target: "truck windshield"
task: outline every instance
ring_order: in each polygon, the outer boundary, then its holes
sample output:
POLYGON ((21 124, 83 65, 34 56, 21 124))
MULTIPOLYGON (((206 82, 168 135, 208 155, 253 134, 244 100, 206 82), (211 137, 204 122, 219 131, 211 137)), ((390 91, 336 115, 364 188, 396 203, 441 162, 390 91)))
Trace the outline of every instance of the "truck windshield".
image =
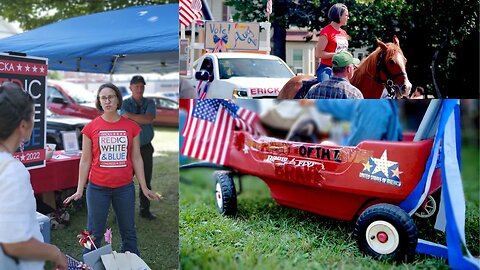
POLYGON ((272 59, 265 59, 243 58, 223 58, 218 60, 219 66, 219 71, 220 79, 228 79, 232 77, 255 77, 278 78, 290 78, 294 75, 285 64, 278 60, 272 59))

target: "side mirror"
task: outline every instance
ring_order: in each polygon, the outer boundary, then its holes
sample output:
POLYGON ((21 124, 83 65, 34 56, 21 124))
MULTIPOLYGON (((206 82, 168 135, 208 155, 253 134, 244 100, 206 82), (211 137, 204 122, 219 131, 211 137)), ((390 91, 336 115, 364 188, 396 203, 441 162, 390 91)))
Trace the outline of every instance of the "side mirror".
POLYGON ((199 71, 195 73, 195 79, 203 81, 207 81, 212 82, 214 80, 214 76, 207 71, 202 69, 202 70, 199 71))
POLYGON ((51 99, 51 103, 63 104, 64 105, 68 104, 68 101, 62 98, 58 97, 55 97, 51 99))

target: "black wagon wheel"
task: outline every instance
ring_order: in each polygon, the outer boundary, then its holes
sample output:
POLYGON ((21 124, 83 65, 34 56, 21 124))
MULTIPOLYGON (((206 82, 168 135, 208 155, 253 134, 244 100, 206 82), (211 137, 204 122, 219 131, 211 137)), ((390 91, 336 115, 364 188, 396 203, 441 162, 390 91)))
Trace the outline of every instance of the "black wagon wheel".
POLYGON ((404 210, 397 206, 385 203, 382 203, 371 206, 364 211, 357 220, 355 227, 354 235, 361 250, 366 253, 377 259, 388 259, 403 260, 414 254, 417 245, 418 239, 416 226, 412 219, 404 210))
POLYGON ((427 219, 432 217, 437 213, 439 200, 436 198, 437 196, 428 195, 425 200, 425 201, 418 209, 415 213, 415 216, 420 218, 427 219))
POLYGON ((237 212, 237 198, 235 186, 232 173, 227 171, 217 171, 214 175, 216 181, 215 186, 215 191, 216 203, 218 211, 223 215, 228 216, 234 216, 237 212))

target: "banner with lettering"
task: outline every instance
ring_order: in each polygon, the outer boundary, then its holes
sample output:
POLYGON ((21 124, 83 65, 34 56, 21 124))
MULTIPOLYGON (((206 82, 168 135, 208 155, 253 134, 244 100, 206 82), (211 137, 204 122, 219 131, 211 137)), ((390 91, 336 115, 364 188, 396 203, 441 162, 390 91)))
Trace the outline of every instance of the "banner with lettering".
POLYGON ((45 118, 46 100, 46 82, 48 66, 48 59, 44 58, 18 56, 0 53, 0 84, 8 81, 19 84, 22 88, 32 96, 35 102, 35 108, 34 125, 30 140, 25 142, 23 152, 19 148, 14 157, 21 161, 29 169, 33 168, 44 167, 45 163, 46 122, 45 118))
POLYGON ((211 49, 215 52, 225 52, 228 50, 259 50, 259 37, 260 29, 258 23, 230 22, 206 21, 205 24, 205 49, 211 49))

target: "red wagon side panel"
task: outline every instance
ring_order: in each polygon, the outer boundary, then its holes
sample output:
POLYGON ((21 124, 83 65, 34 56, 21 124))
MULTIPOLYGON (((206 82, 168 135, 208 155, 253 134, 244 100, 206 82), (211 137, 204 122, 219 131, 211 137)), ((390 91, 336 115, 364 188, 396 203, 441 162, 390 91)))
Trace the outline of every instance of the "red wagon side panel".
MULTIPOLYGON (((291 142, 264 137, 254 139, 250 134, 243 132, 235 132, 232 143, 229 147, 228 157, 225 165, 236 169, 241 173, 257 176, 263 179, 270 188, 273 198, 280 204, 343 220, 350 220, 371 201, 398 204, 408 196, 421 179, 434 140, 399 142, 373 141, 365 141, 355 147, 329 146, 318 144, 291 142)), ((432 180, 435 185, 434 190, 438 189, 439 181, 432 180)), ((439 177, 437 172, 434 178, 439 177)))

